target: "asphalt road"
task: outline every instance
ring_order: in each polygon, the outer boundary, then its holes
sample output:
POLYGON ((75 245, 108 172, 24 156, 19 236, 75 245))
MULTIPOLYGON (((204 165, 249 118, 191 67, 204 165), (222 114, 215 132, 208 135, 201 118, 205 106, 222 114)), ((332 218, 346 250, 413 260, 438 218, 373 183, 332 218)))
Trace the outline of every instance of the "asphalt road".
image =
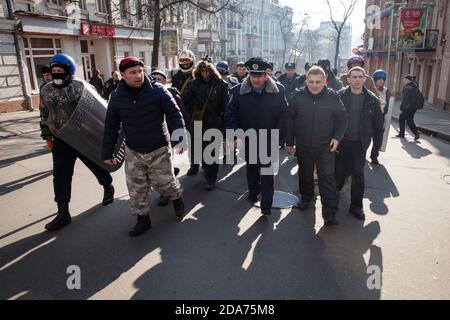
MULTIPOLYGON (((126 234, 136 222, 129 205, 123 169, 113 174, 117 200, 109 207, 99 207, 102 191, 95 178, 79 160, 76 164, 70 208, 73 218, 71 225, 56 233, 44 233, 44 225, 51 220, 57 210, 53 198, 51 156, 36 132, 0 140, 0 299, 405 299, 450 299, 450 144, 425 136, 420 143, 414 143, 409 135, 407 141, 390 138, 387 151, 380 156, 381 166, 366 165, 366 192, 364 203, 367 219, 363 224, 348 214, 349 186, 341 193, 341 203, 338 218, 340 226, 324 228, 321 216, 321 203, 317 201, 316 208, 302 212, 297 209, 274 210, 271 217, 262 217, 257 207, 252 207, 243 199, 246 189, 245 166, 222 166, 217 191, 204 192, 201 175, 192 178, 184 176, 188 166, 182 166, 181 176, 188 213, 182 222, 177 221, 171 206, 159 209, 154 200, 152 215, 153 229, 138 238, 131 238, 126 234), (69 290, 67 268, 74 265, 79 267, 81 289, 69 290)), ((283 154, 284 160, 276 184, 276 190, 298 193, 297 167, 294 159, 283 154)), ((392 127, 390 136, 396 135, 396 128, 392 127)))

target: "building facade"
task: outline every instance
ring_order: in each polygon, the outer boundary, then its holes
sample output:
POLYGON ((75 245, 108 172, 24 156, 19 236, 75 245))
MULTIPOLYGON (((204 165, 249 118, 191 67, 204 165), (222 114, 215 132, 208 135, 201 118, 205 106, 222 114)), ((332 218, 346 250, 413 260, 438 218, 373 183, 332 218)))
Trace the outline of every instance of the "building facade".
POLYGON ((239 61, 244 61, 252 57, 260 57, 267 61, 274 63, 274 69, 279 70, 283 69, 283 63, 289 55, 290 47, 290 43, 285 44, 284 37, 291 38, 291 34, 282 35, 288 30, 283 30, 284 26, 288 26, 292 21, 293 12, 291 7, 281 6, 277 0, 252 0, 241 2, 240 13, 224 11, 224 22, 226 22, 224 51, 227 59, 230 65, 234 65, 239 61))
POLYGON ((402 50, 398 48, 399 20, 400 13, 399 8, 406 5, 406 1, 395 1, 395 6, 385 0, 366 0, 367 11, 372 13, 365 18, 367 22, 364 47, 367 71, 371 73, 377 69, 383 69, 388 71, 388 82, 390 90, 399 98, 402 90, 402 79, 404 75, 409 73, 416 76, 420 88, 428 102, 440 109, 450 110, 450 47, 448 40, 450 33, 450 5, 448 0, 419 1, 413 0, 407 2, 407 6, 423 6, 428 9, 428 16, 425 37, 425 48, 410 50, 402 50))

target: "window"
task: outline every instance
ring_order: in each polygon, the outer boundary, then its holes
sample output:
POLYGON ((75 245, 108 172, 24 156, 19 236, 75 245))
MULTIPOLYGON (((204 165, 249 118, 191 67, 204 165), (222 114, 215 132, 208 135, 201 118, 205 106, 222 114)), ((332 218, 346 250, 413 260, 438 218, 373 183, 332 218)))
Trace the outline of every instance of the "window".
POLYGON ((64 0, 47 0, 47 3, 50 4, 60 6, 62 6, 62 1, 64 0))
POLYGON ((130 6, 129 0, 121 0, 120 3, 120 14, 122 18, 129 18, 129 14, 130 6))
POLYGON ((29 76, 32 90, 35 91, 39 90, 40 85, 43 83, 41 72, 41 68, 49 63, 50 60, 53 55, 62 52, 60 39, 42 38, 24 38, 25 56, 27 63, 29 76))
POLYGON ((143 5, 142 0, 136 0, 135 3, 136 9, 135 7, 136 15, 136 16, 138 20, 142 20, 143 16, 143 5))
POLYGON ((106 0, 96 0, 97 11, 102 13, 106 13, 108 12, 107 7, 107 5, 106 0))
POLYGON ((86 0, 78 0, 78 5, 80 9, 85 10, 86 10, 86 0))
POLYGON ((125 51, 124 54, 124 58, 129 57, 130 56, 129 52, 125 51))

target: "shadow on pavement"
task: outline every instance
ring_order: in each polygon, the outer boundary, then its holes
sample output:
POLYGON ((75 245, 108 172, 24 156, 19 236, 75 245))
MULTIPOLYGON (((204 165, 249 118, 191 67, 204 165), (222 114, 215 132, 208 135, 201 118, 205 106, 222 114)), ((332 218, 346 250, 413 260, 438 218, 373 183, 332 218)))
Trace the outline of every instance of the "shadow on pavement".
POLYGON ((37 173, 12 181, 5 183, 0 185, 0 196, 4 195, 22 188, 28 185, 45 178, 52 175, 53 170, 50 170, 46 171, 37 173))
MULTIPOLYGON (((0 253, 0 299, 16 298, 23 299, 76 299, 101 298, 165 299, 380 299, 380 290, 369 290, 367 286, 367 265, 374 264, 382 268, 381 250, 372 243, 380 232, 378 222, 373 222, 366 226, 346 214, 339 213, 340 225, 334 228, 323 227, 317 232, 318 225, 314 208, 303 212, 296 210, 273 210, 272 216, 264 217, 237 192, 227 191, 227 186, 241 185, 240 191, 245 188, 245 168, 231 172, 230 168, 222 171, 228 177, 218 185, 218 189, 209 193, 203 190, 200 177, 181 177, 188 214, 182 222, 177 222, 172 206, 160 208, 153 204, 152 219, 153 229, 137 238, 129 238, 127 232, 135 223, 128 201, 118 199, 108 207, 96 206, 74 217, 71 225, 55 233, 39 233, 4 246, 0 253), (69 275, 66 271, 72 264, 81 268, 81 290, 68 290, 66 284, 69 275), (367 264, 364 256, 368 251, 369 255, 367 264)), ((151 200, 156 202, 158 196, 155 192, 151 200)), ((286 170, 294 165, 288 163, 286 170)))

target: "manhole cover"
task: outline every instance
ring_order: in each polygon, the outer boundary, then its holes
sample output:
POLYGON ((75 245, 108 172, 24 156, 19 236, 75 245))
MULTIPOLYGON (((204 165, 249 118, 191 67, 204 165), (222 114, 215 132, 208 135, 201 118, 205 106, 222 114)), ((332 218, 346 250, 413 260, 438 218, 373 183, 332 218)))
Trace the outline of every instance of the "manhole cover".
MULTIPOLYGON (((299 198, 291 193, 279 191, 275 191, 274 194, 273 203, 272 208, 277 209, 283 209, 290 208, 297 205, 299 201, 299 198)), ((256 202, 255 206, 260 207, 260 202, 256 202)))

